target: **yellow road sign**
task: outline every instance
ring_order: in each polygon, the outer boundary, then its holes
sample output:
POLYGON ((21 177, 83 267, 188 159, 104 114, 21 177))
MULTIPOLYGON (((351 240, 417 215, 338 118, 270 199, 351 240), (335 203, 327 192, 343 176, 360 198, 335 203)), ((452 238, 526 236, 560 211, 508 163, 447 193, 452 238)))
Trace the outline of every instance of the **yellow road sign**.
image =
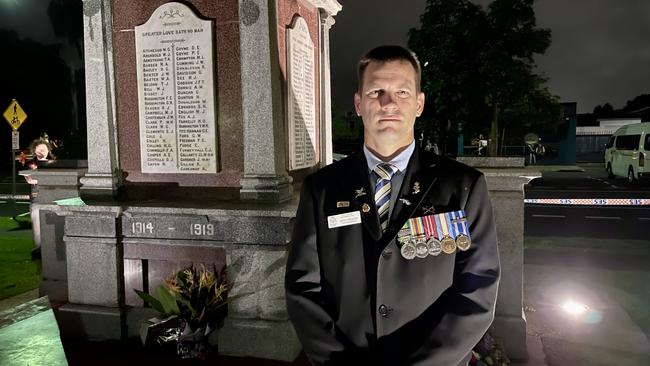
POLYGON ((14 131, 17 131, 21 125, 26 119, 27 115, 14 98, 8 107, 3 114, 4 117, 10 125, 14 131))

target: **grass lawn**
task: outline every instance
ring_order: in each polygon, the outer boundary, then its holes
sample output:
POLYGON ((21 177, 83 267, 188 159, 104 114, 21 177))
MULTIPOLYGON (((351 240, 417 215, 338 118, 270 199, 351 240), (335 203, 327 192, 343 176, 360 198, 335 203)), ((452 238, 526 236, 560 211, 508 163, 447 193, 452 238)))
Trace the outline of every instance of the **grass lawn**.
POLYGON ((9 217, 0 217, 0 300, 37 288, 40 281, 41 273, 41 264, 40 260, 32 261, 31 256, 31 251, 34 245, 31 224, 28 217, 19 217, 17 222, 9 217))

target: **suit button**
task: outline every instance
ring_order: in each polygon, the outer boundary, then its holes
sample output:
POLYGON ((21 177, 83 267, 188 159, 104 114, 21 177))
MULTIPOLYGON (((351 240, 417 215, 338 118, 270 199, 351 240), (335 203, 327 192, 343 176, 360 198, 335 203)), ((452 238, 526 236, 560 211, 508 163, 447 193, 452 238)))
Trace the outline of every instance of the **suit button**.
POLYGON ((383 317, 388 317, 388 313, 389 313, 388 309, 386 305, 382 304, 383 305, 380 305, 378 310, 380 315, 383 317))
POLYGON ((388 249, 384 249, 386 250, 383 250, 381 255, 382 255, 383 258, 387 259, 391 257, 392 255, 392 251, 388 249))

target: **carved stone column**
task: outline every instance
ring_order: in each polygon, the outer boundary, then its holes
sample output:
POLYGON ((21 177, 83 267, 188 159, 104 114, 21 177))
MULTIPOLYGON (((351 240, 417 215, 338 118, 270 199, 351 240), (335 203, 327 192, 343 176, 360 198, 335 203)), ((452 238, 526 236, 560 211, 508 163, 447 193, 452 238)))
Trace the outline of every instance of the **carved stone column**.
POLYGON ((81 197, 91 196, 109 198, 116 196, 121 180, 117 147, 115 101, 115 84, 113 64, 112 17, 112 5, 110 0, 83 0, 86 94, 87 116, 88 171, 81 180, 81 197))
POLYGON ((242 105, 244 152, 244 172, 241 184, 240 196, 242 200, 269 201, 279 202, 289 200, 292 195, 291 177, 288 176, 286 169, 286 142, 282 112, 282 90, 280 70, 277 58, 277 34, 272 30, 277 29, 275 11, 275 1, 249 0, 240 0, 240 35, 242 91, 242 105))

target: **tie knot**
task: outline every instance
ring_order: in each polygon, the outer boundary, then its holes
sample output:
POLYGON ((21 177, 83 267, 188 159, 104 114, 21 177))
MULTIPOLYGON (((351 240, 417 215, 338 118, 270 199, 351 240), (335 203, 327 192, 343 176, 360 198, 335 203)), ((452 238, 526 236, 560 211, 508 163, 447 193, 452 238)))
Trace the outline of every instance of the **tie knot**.
POLYGON ((397 171, 398 170, 396 166, 390 163, 379 163, 373 170, 378 176, 381 179, 387 180, 391 180, 392 177, 397 171))

